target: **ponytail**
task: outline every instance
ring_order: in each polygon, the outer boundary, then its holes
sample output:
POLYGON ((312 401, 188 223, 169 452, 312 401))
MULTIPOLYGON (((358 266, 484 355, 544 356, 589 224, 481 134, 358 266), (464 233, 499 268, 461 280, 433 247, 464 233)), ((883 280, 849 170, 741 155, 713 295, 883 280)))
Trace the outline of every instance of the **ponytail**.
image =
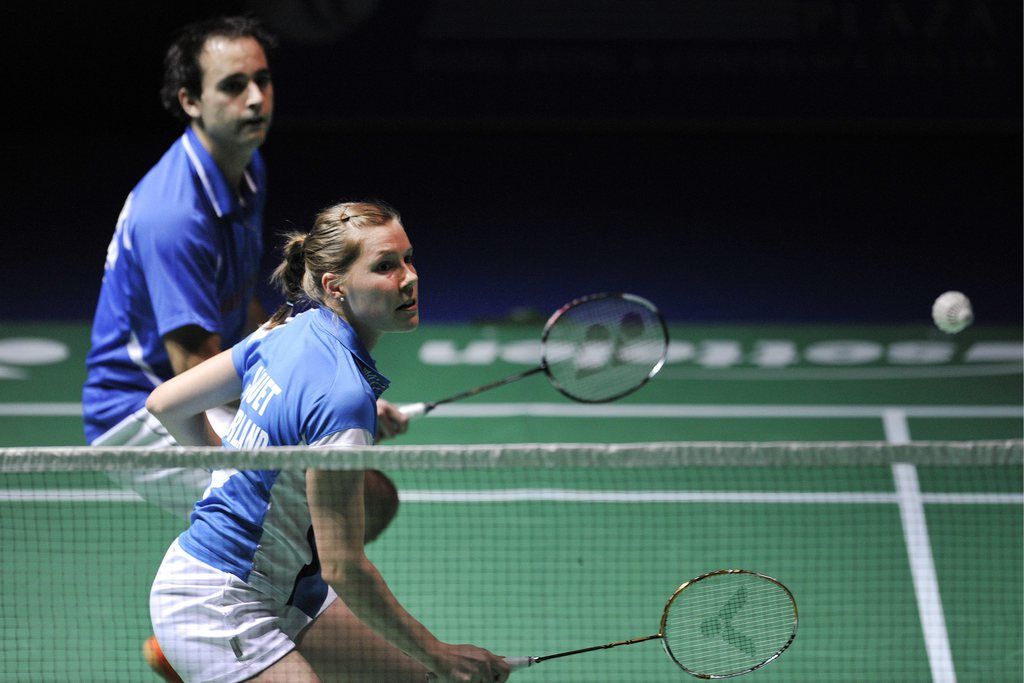
POLYGON ((308 298, 305 291, 304 282, 306 275, 305 252, 305 246, 308 235, 300 232, 294 232, 285 235, 285 243, 282 249, 284 256, 283 261, 276 267, 271 276, 270 280, 272 284, 276 285, 285 298, 285 303, 278 308, 269 321, 269 327, 273 327, 282 323, 292 314, 292 310, 295 304, 308 298))

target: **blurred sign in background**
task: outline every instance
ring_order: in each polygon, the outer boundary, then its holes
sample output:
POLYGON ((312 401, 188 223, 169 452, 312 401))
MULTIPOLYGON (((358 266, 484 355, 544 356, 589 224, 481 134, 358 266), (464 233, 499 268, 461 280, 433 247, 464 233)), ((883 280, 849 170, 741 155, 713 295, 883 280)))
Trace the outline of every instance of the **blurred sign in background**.
POLYGON ((463 0, 403 1, 255 0, 235 3, 25 3, 14 9, 7 104, 7 181, 4 193, 5 272, 11 289, 0 305, 0 319, 90 319, 99 285, 105 249, 125 195, 181 130, 158 106, 162 54, 177 27, 212 14, 251 12, 263 18, 282 40, 273 57, 278 114, 264 151, 271 170, 266 245, 283 229, 307 225, 318 208, 342 198, 380 197, 400 208, 418 253, 425 321, 498 318, 519 307, 547 312, 578 293, 602 290, 631 290, 655 300, 674 320, 927 322, 931 300, 949 288, 970 294, 980 323, 1019 323, 1022 309, 1022 3, 998 0, 630 0, 463 0))

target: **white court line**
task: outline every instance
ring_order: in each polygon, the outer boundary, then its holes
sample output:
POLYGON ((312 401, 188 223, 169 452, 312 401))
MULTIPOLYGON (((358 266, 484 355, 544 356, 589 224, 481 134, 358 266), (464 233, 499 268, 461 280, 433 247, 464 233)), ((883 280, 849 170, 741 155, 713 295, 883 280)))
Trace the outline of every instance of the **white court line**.
POLYGON ((937 683, 956 683, 956 677, 929 536, 916 468, 910 463, 893 463, 892 469, 898 497, 900 513, 920 619, 924 633, 925 645, 933 681, 937 683))
POLYGON ((887 410, 900 410, 908 417, 975 418, 993 418, 997 417, 1024 418, 1024 407, 1012 405, 976 406, 939 405, 935 406, 837 405, 712 405, 650 404, 585 404, 563 403, 477 403, 473 404, 446 404, 438 407, 430 416, 461 418, 515 417, 520 416, 586 418, 845 418, 882 418, 887 410))
POLYGON ((82 407, 81 403, 64 402, 66 403, 0 403, 0 416, 31 417, 69 416, 82 417, 82 407))
POLYGON ((110 502, 141 503, 145 500, 132 491, 113 489, 72 489, 10 489, 0 490, 0 502, 110 502))
MULTIPOLYGON (((881 492, 745 492, 711 491, 599 491, 552 489, 501 489, 497 490, 411 490, 402 492, 402 502, 566 502, 603 503, 740 503, 761 504, 768 503, 791 504, 899 504, 898 494, 881 492)), ((923 502, 935 504, 1008 504, 1024 505, 1024 494, 972 494, 934 493, 921 495, 923 502)))
MULTIPOLYGON (((567 502, 574 503, 704 503, 795 504, 900 504, 899 493, 875 492, 741 492, 719 491, 626 491, 559 489, 512 489, 450 490, 410 489, 401 491, 401 502, 418 503, 567 502)), ((0 489, 0 502, 111 502, 140 503, 143 499, 132 491, 113 489, 0 489)), ((997 504, 1024 505, 1024 494, 1002 493, 932 493, 919 495, 922 503, 961 505, 986 505, 997 504)))
POLYGON ((921 367, 801 368, 693 368, 671 367, 663 370, 656 379, 672 381, 829 381, 902 380, 940 378, 982 377, 1021 374, 1024 370, 1024 365, 1017 363, 921 367))
POLYGON ((909 427, 905 411, 893 408, 884 410, 882 414, 883 425, 886 441, 891 444, 907 444, 911 441, 910 436, 909 427))
MULTIPOLYGON (((972 406, 960 405, 916 405, 902 406, 880 405, 727 405, 705 404, 684 405, 680 404, 587 404, 528 402, 524 403, 493 403, 445 404, 430 413, 430 417, 469 418, 537 417, 604 418, 760 418, 765 417, 788 418, 882 418, 886 411, 900 410, 908 417, 953 418, 1024 418, 1024 407, 1017 405, 972 406)), ((18 417, 81 416, 81 403, 0 403, 0 417, 18 417)))

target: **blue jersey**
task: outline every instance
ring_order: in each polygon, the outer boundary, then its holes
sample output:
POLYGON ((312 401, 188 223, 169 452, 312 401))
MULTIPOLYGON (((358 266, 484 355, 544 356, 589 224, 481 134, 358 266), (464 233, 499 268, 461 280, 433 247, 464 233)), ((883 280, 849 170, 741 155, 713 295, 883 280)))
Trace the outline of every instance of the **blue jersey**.
POLYGON ((192 129, 187 130, 129 194, 119 218, 108 250, 100 296, 95 313, 83 395, 85 434, 90 443, 141 407, 154 387, 174 375, 162 337, 178 328, 194 325, 219 336, 225 349, 245 336, 248 307, 254 296, 262 252, 262 226, 266 180, 263 159, 255 152, 238 191, 231 187, 192 129))
MULTIPOLYGON (((350 326, 328 309, 312 309, 294 317, 285 325, 257 331, 232 349, 232 359, 243 383, 240 408, 223 440, 224 448, 236 449, 307 444, 313 447, 372 444, 376 428, 376 400, 388 385, 350 326)), ((306 497, 305 472, 300 470, 274 471, 215 470, 210 487, 193 510, 190 528, 179 537, 180 546, 195 558, 235 576, 278 601, 293 604, 313 618, 328 589, 321 577, 306 497)))

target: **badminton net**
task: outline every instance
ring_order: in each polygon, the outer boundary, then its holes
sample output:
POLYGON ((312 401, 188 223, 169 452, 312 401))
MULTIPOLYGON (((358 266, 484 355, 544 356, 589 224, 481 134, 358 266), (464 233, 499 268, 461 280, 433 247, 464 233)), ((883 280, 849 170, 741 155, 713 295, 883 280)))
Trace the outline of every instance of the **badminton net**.
MULTIPOLYGON (((269 449, 249 452, 214 449, 148 450, 125 448, 0 448, 0 681, 157 680, 140 657, 141 645, 151 633, 148 592, 162 555, 188 522, 112 482, 110 473, 178 467, 209 469, 378 469, 395 481, 401 502, 396 519, 366 550, 403 604, 443 641, 475 643, 505 656, 540 655, 653 634, 664 602, 682 582, 711 570, 737 568, 766 573, 790 587, 801 611, 798 637, 786 656, 750 676, 759 681, 954 680, 1021 680, 1024 609, 1022 442, 1017 440, 913 443, 729 443, 545 444, 381 447, 345 450, 269 449)), ((522 681, 676 681, 686 677, 651 643, 566 658, 514 675, 522 681)))

